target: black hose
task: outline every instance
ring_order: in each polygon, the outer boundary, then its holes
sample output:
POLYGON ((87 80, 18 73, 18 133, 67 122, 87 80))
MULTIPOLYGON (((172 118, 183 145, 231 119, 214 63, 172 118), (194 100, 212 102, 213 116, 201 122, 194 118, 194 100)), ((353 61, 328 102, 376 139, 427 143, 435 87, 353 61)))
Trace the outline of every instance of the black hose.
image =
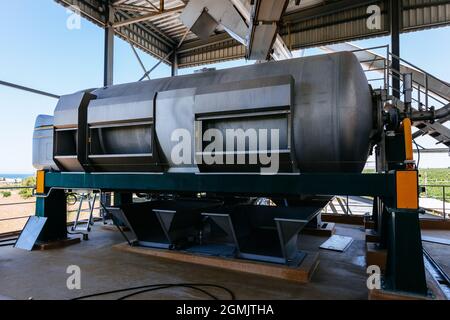
POLYGON ((141 294, 153 291, 165 289, 175 287, 183 287, 188 288, 199 291, 203 293, 214 300, 219 300, 219 298, 217 297, 205 290, 194 286, 189 286, 185 285, 181 286, 174 286, 169 285, 165 286, 162 286, 154 288, 146 289, 129 294, 125 295, 117 300, 124 300, 131 297, 141 294))
MULTIPOLYGON (((229 289, 219 285, 208 284, 196 283, 182 283, 178 284, 160 284, 146 285, 121 289, 114 290, 98 293, 83 296, 72 299, 73 300, 81 300, 100 296, 129 291, 136 290, 142 290, 146 292, 146 290, 155 288, 155 290, 164 289, 171 287, 206 287, 217 288, 226 291, 230 296, 231 300, 235 300, 235 296, 233 292, 229 289)), ((129 296, 125 296, 126 299, 129 296)))
POLYGON ((80 231, 76 232, 71 231, 67 231, 68 234, 75 235, 85 235, 86 233, 80 231))
POLYGON ((417 166, 416 165, 417 169, 419 169, 420 161, 421 153, 420 155, 420 150, 419 146, 415 140, 412 140, 416 147, 418 155, 417 166))

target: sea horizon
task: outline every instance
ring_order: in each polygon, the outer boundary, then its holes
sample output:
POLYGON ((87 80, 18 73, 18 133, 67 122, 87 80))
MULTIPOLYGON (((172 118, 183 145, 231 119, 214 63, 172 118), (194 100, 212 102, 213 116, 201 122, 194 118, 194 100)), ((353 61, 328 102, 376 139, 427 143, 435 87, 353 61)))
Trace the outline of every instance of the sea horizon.
POLYGON ((1 173, 0 171, 0 178, 13 179, 24 179, 29 177, 34 176, 34 173, 1 173))

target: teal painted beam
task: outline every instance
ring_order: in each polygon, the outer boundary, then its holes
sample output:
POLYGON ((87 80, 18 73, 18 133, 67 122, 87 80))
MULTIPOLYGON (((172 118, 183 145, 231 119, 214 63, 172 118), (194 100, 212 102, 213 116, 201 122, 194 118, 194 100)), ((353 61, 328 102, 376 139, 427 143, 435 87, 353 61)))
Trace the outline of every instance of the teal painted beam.
POLYGON ((50 172, 46 173, 45 184, 47 188, 53 187, 71 189, 83 188, 88 189, 100 189, 104 191, 143 192, 147 191, 162 192, 207 192, 255 195, 291 195, 310 194, 333 195, 376 196, 389 197, 395 196, 395 175, 390 173, 386 174, 369 174, 335 173, 288 175, 210 174, 172 173, 153 174, 107 173, 64 173, 50 172))

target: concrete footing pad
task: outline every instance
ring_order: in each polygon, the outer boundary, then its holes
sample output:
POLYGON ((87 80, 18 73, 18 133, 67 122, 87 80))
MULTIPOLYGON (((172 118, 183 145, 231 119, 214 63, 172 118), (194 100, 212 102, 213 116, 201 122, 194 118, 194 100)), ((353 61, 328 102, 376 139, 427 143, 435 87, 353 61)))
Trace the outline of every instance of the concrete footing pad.
POLYGON ((381 271, 385 271, 387 258, 387 250, 379 249, 376 243, 366 243, 366 262, 367 266, 369 266, 374 265, 379 266, 381 271))
POLYGON ((315 228, 306 228, 301 231, 302 234, 324 237, 330 237, 335 234, 335 223, 327 222, 323 222, 322 224, 321 222, 321 227, 315 228))
POLYGON ((151 257, 168 259, 177 261, 223 269, 240 272, 292 281, 302 283, 308 283, 310 280, 319 263, 318 256, 318 252, 306 252, 306 257, 298 267, 292 267, 235 259, 224 258, 208 256, 196 255, 183 252, 157 249, 138 247, 132 247, 125 243, 116 245, 113 247, 118 250, 144 255, 151 257))
POLYGON ((369 290, 369 294, 368 296, 369 300, 430 300, 431 298, 429 297, 417 295, 408 294, 408 293, 395 292, 384 290, 379 290, 375 289, 373 290, 369 290))
POLYGON ((366 229, 365 232, 365 236, 366 242, 375 243, 376 243, 380 242, 380 238, 376 231, 371 229, 366 229))
POLYGON ((81 242, 81 238, 67 238, 67 239, 42 243, 36 243, 33 249, 36 250, 49 250, 67 247, 68 246, 80 243, 81 242))
POLYGON ((420 219, 420 225, 422 230, 450 230, 450 222, 448 219, 444 221, 443 219, 420 219))

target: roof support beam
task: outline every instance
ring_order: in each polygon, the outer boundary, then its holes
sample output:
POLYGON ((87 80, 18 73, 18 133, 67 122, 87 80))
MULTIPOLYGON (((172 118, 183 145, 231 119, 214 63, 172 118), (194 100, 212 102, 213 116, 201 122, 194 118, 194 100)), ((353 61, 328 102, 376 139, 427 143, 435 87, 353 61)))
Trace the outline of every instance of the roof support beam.
MULTIPOLYGON (((166 56, 159 60, 159 62, 157 63, 140 78, 139 81, 142 81, 145 77, 149 76, 151 72, 157 68, 161 63, 169 58, 173 55, 173 56, 177 56, 177 50, 180 48, 189 32, 191 32, 189 28, 185 33, 176 47, 169 53, 166 56)), ((172 61, 171 62, 172 65, 172 73, 177 72, 178 66, 178 62, 177 57, 173 57, 172 61), (173 68, 173 67, 176 63, 176 69, 173 68)))
MULTIPOLYGON (((148 22, 144 23, 140 23, 130 24, 122 27, 116 28, 114 29, 118 30, 121 28, 136 28, 143 29, 143 31, 147 32, 150 36, 155 38, 157 40, 170 47, 172 47, 175 43, 175 41, 170 37, 157 28, 152 24, 148 22)), ((127 20, 132 18, 130 15, 125 12, 121 10, 118 10, 118 14, 119 18, 118 21, 122 21, 127 20)))
POLYGON ((163 12, 158 12, 150 13, 140 16, 135 17, 113 24, 113 27, 116 28, 122 27, 128 25, 145 21, 151 19, 149 18, 154 18, 158 17, 159 18, 172 13, 176 12, 180 12, 183 10, 184 6, 179 6, 174 8, 168 9, 163 12))
POLYGON ((45 96, 52 98, 58 99, 61 97, 58 95, 54 94, 31 88, 8 82, 0 80, 0 85, 13 88, 16 89, 32 93, 45 96))
POLYGON ((158 12, 161 10, 155 6, 150 0, 144 0, 154 9, 155 9, 156 12, 158 12))
POLYGON ((122 5, 115 5, 114 7, 117 9, 132 11, 136 12, 140 12, 155 13, 159 12, 152 8, 142 6, 130 5, 120 4, 122 5))
POLYGON ((179 75, 178 74, 178 55, 176 51, 172 54, 171 61, 172 62, 171 69, 171 77, 179 75))
POLYGON ((206 48, 207 47, 212 46, 228 41, 233 40, 226 32, 222 32, 222 33, 217 34, 210 37, 207 41, 199 39, 193 40, 186 42, 182 45, 178 51, 178 53, 186 53, 188 52, 206 48))
POLYGON ((130 46, 133 52, 141 67, 146 75, 146 77, 149 81, 150 80, 150 76, 147 73, 147 71, 142 60, 139 55, 133 44, 129 41, 130 46))

